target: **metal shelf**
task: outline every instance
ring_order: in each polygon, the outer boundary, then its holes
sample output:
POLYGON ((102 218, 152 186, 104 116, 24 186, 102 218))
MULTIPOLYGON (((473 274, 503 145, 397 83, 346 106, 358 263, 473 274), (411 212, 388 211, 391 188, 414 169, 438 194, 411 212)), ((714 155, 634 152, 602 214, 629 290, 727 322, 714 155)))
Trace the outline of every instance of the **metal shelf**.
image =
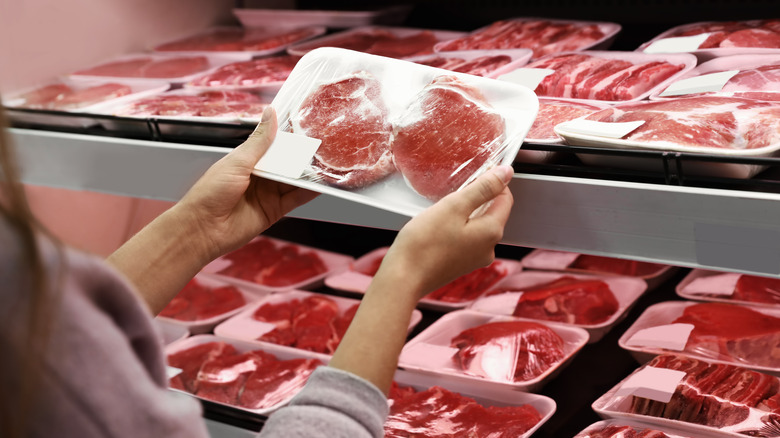
MULTIPOLYGON (((780 194, 738 190, 705 188, 563 176, 517 173, 510 186, 516 202, 502 243, 517 246, 565 250, 691 267, 780 276, 780 194)), ((230 148, 13 128, 9 131, 17 146, 25 183, 174 201, 179 199, 199 176, 230 148)), ((324 195, 291 213, 292 217, 395 230, 399 229, 409 218, 331 196, 324 195)))

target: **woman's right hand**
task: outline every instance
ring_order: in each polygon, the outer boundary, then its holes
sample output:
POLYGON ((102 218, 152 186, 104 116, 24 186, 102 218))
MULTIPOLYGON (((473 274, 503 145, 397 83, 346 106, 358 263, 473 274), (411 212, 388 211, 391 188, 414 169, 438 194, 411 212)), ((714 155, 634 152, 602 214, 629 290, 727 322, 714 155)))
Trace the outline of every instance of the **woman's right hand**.
POLYGON ((502 165, 490 170, 462 189, 447 196, 415 217, 402 228, 385 256, 377 276, 382 275, 382 270, 397 270, 393 275, 402 275, 407 278, 412 277, 419 286, 420 295, 418 299, 455 279, 476 269, 490 264, 495 258, 494 247, 502 238, 505 225, 509 217, 513 201, 512 195, 507 186, 513 175, 512 166, 502 165))

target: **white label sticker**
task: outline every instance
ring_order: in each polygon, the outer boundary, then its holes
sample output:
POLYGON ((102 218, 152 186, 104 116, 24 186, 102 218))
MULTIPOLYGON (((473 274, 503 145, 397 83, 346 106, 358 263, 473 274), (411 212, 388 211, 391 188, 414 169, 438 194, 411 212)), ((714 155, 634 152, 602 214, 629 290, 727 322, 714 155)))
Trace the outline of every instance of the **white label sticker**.
POLYGON ((519 68, 509 73, 500 76, 496 79, 517 84, 524 86, 534 91, 544 78, 545 78, 556 71, 549 69, 523 68, 519 68))
POLYGON ((737 283, 742 274, 734 273, 705 276, 696 278, 682 289, 686 294, 699 295, 713 295, 727 297, 733 295, 737 283))
POLYGON ((663 97, 670 96, 676 96, 699 93, 716 92, 721 90, 739 70, 728 71, 706 74, 681 80, 673 83, 659 95, 663 97))
POLYGON ((365 292, 368 288, 374 278, 365 274, 353 271, 345 271, 345 272, 335 275, 326 280, 328 286, 335 288, 342 288, 351 291, 356 291, 365 292))
POLYGON ((523 292, 507 292, 480 298, 469 307, 474 310, 495 314, 504 315, 512 315, 520 297, 523 292))
POLYGON ((616 396, 625 396, 632 395, 638 397, 646 398, 664 403, 668 403, 680 382, 685 376, 685 372, 663 368, 645 367, 629 377, 616 392, 616 396))
POLYGON ((321 143, 321 140, 297 134, 282 131, 278 131, 274 141, 265 154, 255 165, 255 169, 291 178, 299 178, 310 164, 313 157, 321 143))
POLYGON ((540 269, 561 270, 570 266, 580 255, 579 253, 559 251, 546 250, 535 253, 532 258, 527 259, 526 267, 540 269))
POLYGON ((683 351, 694 325, 692 324, 675 323, 673 324, 662 325, 639 330, 626 342, 628 346, 659 348, 676 351, 683 351))
POLYGON ((575 119, 557 125, 554 130, 558 135, 567 134, 577 134, 619 139, 629 134, 644 124, 646 122, 642 120, 627 122, 619 122, 615 123, 609 122, 603 122, 581 119, 575 119))
POLYGON ((398 363, 430 369, 455 369, 452 358, 458 352, 457 348, 433 344, 423 343, 417 343, 409 346, 402 351, 398 363))
POLYGON ((215 333, 219 336, 240 339, 244 339, 255 340, 275 329, 276 325, 272 323, 258 321, 250 317, 243 317, 228 320, 219 326, 219 333, 215 333))
POLYGON ((692 52, 698 50, 700 45, 705 42, 710 35, 710 32, 691 36, 665 38, 655 41, 646 47, 643 51, 648 54, 657 53, 677 53, 692 52))
POLYGON ((178 368, 166 365, 166 375, 168 379, 175 377, 183 372, 183 370, 178 368))

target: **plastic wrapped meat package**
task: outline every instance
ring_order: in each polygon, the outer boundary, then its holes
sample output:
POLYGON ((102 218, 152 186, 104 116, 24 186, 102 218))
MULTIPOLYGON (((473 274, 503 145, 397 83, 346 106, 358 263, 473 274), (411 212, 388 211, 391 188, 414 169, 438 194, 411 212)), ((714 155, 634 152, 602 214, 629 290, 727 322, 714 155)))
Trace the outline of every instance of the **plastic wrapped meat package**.
POLYGON ((646 290, 648 285, 641 279, 623 276, 587 275, 579 275, 556 272, 525 271, 503 278, 486 294, 472 303, 468 309, 496 315, 507 315, 536 320, 561 323, 581 328, 589 333, 589 343, 597 342, 618 323, 646 290))
POLYGON ((457 310, 441 317, 405 345, 399 359, 399 367, 408 371, 440 376, 446 381, 467 382, 493 388, 511 388, 517 390, 534 392, 555 377, 570 361, 588 341, 588 333, 583 329, 562 324, 505 316, 498 316, 470 310, 457 310))
POLYGON ((462 32, 445 31, 403 27, 383 26, 365 26, 339 32, 290 46, 287 50, 290 55, 302 56, 315 48, 326 47, 341 48, 386 57, 402 59, 434 53, 434 46, 441 41, 461 36, 462 32))
POLYGON ((527 48, 533 50, 533 58, 537 58, 554 53, 591 49, 605 49, 609 47, 622 27, 616 23, 567 20, 528 17, 500 20, 471 32, 467 35, 437 44, 434 50, 442 52, 466 50, 527 48))
POLYGON ((758 306, 766 308, 780 309, 780 279, 775 278, 744 274, 694 269, 676 286, 676 293, 682 298, 701 301, 710 301, 758 306))
POLYGON ((620 347, 631 352, 641 362, 649 361, 654 355, 666 353, 680 353, 712 362, 737 365, 766 373, 780 376, 780 309, 768 309, 729 303, 669 301, 649 306, 619 340, 620 347))
POLYGON ((186 328, 191 334, 207 333, 219 323, 243 310, 249 305, 258 300, 264 295, 254 291, 250 291, 216 278, 203 274, 198 274, 189 281, 157 316, 156 319, 186 328))
POLYGON ((183 87, 204 90, 224 90, 233 91, 238 90, 256 92, 266 94, 272 97, 277 93, 299 60, 297 56, 283 54, 232 63, 220 67, 206 74, 197 77, 186 83, 183 87))
POLYGON ((267 155, 257 164, 255 173, 261 176, 412 217, 444 196, 463 187, 489 168, 499 164, 511 164, 538 109, 538 101, 531 91, 521 86, 398 60, 335 48, 322 48, 305 55, 298 63, 272 103, 278 114, 280 130, 267 155))
POLYGON ((501 49, 499 50, 470 50, 428 54, 407 58, 408 61, 452 71, 486 77, 491 77, 498 75, 501 71, 510 70, 524 66, 530 59, 532 52, 528 49, 501 49))
MULTIPOLYGON (((565 138, 568 144, 613 149, 682 152, 693 158, 685 162, 684 174, 743 179, 750 178, 769 166, 762 164, 721 163, 694 160, 695 154, 708 154, 724 157, 736 157, 757 158, 776 156, 780 145, 780 102, 769 102, 730 97, 710 96, 700 96, 618 105, 583 118, 560 124, 555 127, 555 132, 565 138)), ((612 166, 622 168, 663 171, 661 159, 646 160, 639 157, 614 157, 606 155, 578 154, 583 163, 612 166)))
MULTIPOLYGON (((331 355, 335 350, 346 332, 360 304, 360 300, 305 291, 294 290, 270 295, 214 328, 214 333, 219 336, 264 344, 268 343, 331 355)), ((415 308, 409 326, 409 332, 422 320, 422 313, 415 308)))
MULTIPOLYGON (((513 274, 522 270, 521 262, 509 259, 496 258, 490 265, 473 271, 430 293, 419 301, 418 306, 439 311, 448 311, 464 308, 495 286, 501 279, 513 274)), ((355 260, 347 270, 325 277, 325 285, 333 289, 351 293, 364 294, 380 265, 388 247, 380 247, 355 260)))
POLYGON ((604 419, 627 419, 651 425, 655 424, 687 432, 694 436, 730 436, 734 437, 755 436, 770 437, 777 436, 780 431, 780 381, 778 377, 733 365, 714 363, 683 355, 664 354, 657 356, 631 374, 596 400, 591 407, 604 419))
POLYGON ((577 434, 572 438, 695 438, 694 436, 683 432, 679 432, 668 428, 656 426, 649 426, 640 422, 625 420, 613 420, 599 421, 590 425, 577 434))
POLYGON ((322 26, 332 29, 339 29, 360 27, 372 25, 399 25, 404 21, 412 9, 410 5, 401 5, 379 8, 368 8, 364 10, 332 10, 310 9, 271 9, 253 8, 249 9, 239 8, 233 9, 233 13, 243 26, 248 28, 259 27, 289 27, 322 26))
POLYGON ((288 46, 305 40, 323 35, 327 30, 321 26, 308 26, 295 28, 251 27, 217 27, 158 45, 153 48, 154 52, 170 54, 210 54, 216 52, 226 54, 238 54, 247 53, 255 57, 270 55, 285 51, 288 46))
POLYGON ((454 436, 472 436, 498 438, 528 438, 553 416, 556 409, 555 401, 547 396, 501 388, 488 388, 468 383, 446 382, 441 377, 418 374, 397 370, 389 393, 390 411, 385 424, 385 438, 396 438, 415 436, 433 438, 448 438, 454 436))
POLYGON ((99 113, 102 108, 169 90, 170 83, 159 81, 117 80, 78 80, 66 78, 58 78, 36 86, 10 93, 3 97, 2 105, 7 108, 10 118, 16 122, 47 126, 70 127, 89 127, 99 125, 99 121, 87 115, 93 113, 99 113), (38 110, 85 114, 84 117, 67 116, 50 113, 39 113, 38 110), (13 111, 20 108, 24 111, 13 111))
POLYGON ((221 54, 195 55, 164 55, 156 53, 139 53, 120 56, 89 67, 77 70, 67 76, 78 79, 94 79, 99 78, 105 80, 106 78, 166 81, 172 84, 182 84, 211 70, 230 63, 251 59, 251 54, 221 54))
POLYGON ((780 101, 780 52, 776 55, 736 55, 716 58, 700 64, 692 70, 682 75, 666 88, 650 95, 651 100, 708 95, 743 98, 768 101, 780 101))
POLYGON ((669 265, 579 253, 564 251, 541 249, 534 249, 521 260, 524 267, 530 270, 557 271, 578 274, 593 274, 626 276, 640 278, 647 283, 648 290, 653 288, 668 278, 676 271, 675 267, 669 265))
POLYGON ((662 33, 639 47, 638 51, 658 53, 681 52, 689 52, 695 54, 701 62, 709 60, 716 57, 747 54, 764 55, 772 55, 780 53, 780 19, 774 18, 769 19, 734 21, 709 21, 686 24, 674 27, 662 33))
POLYGON ((263 346, 204 334, 190 337, 166 347, 165 352, 168 360, 170 388, 192 395, 197 398, 255 414, 267 415, 288 403, 291 398, 300 391, 315 368, 326 364, 330 357, 316 353, 284 349, 271 345, 263 346))
POLYGON ((354 258, 349 256, 269 237, 259 236, 243 246, 211 262, 201 271, 208 274, 248 289, 264 292, 280 292, 295 289, 302 289, 318 287, 326 276, 346 270, 354 258))

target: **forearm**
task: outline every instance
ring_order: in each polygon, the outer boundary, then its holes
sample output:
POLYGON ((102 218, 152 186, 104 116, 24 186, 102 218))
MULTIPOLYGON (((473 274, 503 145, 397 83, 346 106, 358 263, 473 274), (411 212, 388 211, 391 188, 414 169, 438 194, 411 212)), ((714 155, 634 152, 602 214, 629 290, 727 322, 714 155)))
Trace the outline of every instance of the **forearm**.
POLYGON ((122 272, 135 287, 147 304, 153 315, 159 313, 186 284, 194 276, 210 261, 210 257, 194 221, 190 221, 182 217, 182 213, 174 206, 150 223, 107 258, 107 262, 122 272))

